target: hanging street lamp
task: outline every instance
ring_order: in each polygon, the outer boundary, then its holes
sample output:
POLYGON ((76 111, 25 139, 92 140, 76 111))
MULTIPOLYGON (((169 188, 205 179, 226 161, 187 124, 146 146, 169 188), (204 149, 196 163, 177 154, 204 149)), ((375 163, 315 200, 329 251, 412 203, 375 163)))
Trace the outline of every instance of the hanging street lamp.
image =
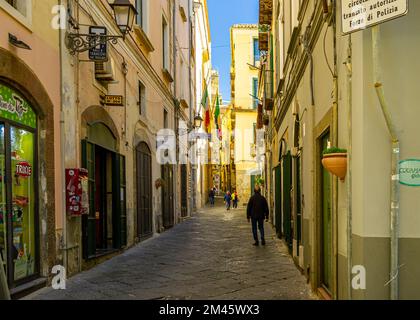
POLYGON ((135 19, 138 13, 134 5, 128 0, 116 0, 110 5, 114 14, 114 21, 121 33, 121 35, 106 35, 106 28, 102 27, 97 27, 97 29, 103 29, 105 32, 101 34, 97 33, 82 34, 78 32, 66 32, 66 45, 71 55, 73 55, 93 49, 101 45, 106 45, 109 41, 113 44, 117 44, 119 38, 125 39, 126 35, 132 30, 135 19))

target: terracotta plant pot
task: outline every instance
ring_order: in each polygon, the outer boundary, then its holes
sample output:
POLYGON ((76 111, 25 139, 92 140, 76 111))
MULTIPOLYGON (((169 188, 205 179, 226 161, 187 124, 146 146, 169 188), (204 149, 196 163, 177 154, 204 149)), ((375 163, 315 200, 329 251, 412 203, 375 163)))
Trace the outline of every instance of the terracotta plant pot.
POLYGON ((323 167, 331 173, 339 177, 341 181, 344 181, 347 171, 347 153, 334 153, 332 154, 326 154, 323 156, 322 163, 323 167))

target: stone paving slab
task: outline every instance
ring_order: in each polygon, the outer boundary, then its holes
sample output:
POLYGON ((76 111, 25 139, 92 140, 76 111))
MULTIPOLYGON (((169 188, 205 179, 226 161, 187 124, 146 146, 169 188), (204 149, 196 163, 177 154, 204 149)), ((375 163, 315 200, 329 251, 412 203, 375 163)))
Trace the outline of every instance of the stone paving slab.
POLYGON ((58 291, 50 288, 45 288, 25 298, 37 300, 106 300, 137 299, 141 300, 154 299, 170 300, 211 299, 233 300, 246 299, 262 300, 293 299, 313 299, 305 279, 294 265, 292 260, 287 254, 287 250, 280 240, 278 240, 269 224, 265 224, 267 245, 254 248, 250 224, 245 220, 245 212, 243 208, 227 211, 222 207, 202 209, 198 214, 164 233, 140 244, 88 271, 83 272, 67 280, 67 289, 58 291))

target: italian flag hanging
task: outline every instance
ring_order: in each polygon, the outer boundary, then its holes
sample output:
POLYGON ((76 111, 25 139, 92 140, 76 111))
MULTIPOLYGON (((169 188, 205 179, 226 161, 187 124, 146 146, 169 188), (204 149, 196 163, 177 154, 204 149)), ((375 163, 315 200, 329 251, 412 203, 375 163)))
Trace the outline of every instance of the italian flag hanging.
POLYGON ((210 112, 209 103, 208 90, 207 85, 206 87, 203 98, 202 103, 202 105, 205 111, 205 117, 204 122, 205 128, 209 128, 208 127, 210 123, 210 112))

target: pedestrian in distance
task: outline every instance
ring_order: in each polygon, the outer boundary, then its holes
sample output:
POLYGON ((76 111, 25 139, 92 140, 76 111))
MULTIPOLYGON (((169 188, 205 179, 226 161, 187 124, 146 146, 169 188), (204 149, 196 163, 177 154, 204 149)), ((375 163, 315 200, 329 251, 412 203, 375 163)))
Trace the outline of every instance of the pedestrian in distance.
POLYGON ((211 207, 213 207, 215 203, 215 194, 214 189, 210 189, 209 194, 209 200, 211 207))
POLYGON ((232 195, 233 204, 233 208, 238 208, 238 205, 239 199, 237 191, 235 190, 233 194, 232 195))
POLYGON ((252 230, 253 236, 255 241, 254 246, 259 246, 258 231, 257 229, 259 229, 261 238, 261 243, 264 247, 265 243, 264 226, 264 218, 268 223, 269 212, 268 203, 264 196, 261 195, 261 190, 259 185, 256 185, 254 189, 254 195, 250 199, 247 206, 247 220, 252 223, 252 230))
POLYGON ((227 191, 227 192, 224 197, 225 205, 226 203, 226 208, 229 212, 231 204, 231 195, 230 191, 227 191))

